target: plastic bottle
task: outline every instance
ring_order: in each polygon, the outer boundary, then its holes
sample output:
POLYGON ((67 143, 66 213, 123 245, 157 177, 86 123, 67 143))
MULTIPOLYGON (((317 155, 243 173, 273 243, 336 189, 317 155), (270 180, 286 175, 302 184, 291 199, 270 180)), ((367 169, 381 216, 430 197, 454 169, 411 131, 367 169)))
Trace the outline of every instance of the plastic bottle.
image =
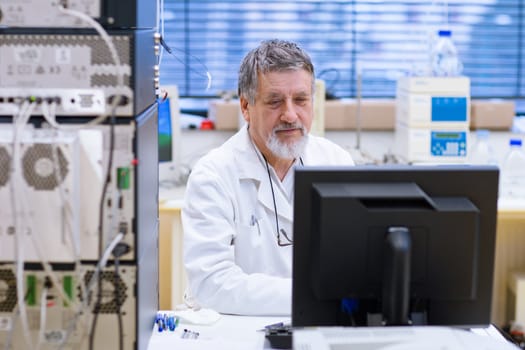
POLYGON ((490 134, 489 130, 484 129, 480 129, 476 131, 476 140, 472 147, 468 156, 469 162, 470 164, 493 165, 497 165, 497 161, 494 154, 492 147, 490 143, 490 134))
POLYGON ((462 64, 459 59, 457 50, 451 38, 452 34, 451 30, 440 30, 438 33, 438 37, 431 51, 433 76, 459 76, 462 70, 462 64))
POLYGON ((500 172, 500 191, 499 196, 509 198, 520 198, 525 199, 525 152, 523 151, 521 139, 510 139, 509 144, 510 148, 502 164, 500 172))

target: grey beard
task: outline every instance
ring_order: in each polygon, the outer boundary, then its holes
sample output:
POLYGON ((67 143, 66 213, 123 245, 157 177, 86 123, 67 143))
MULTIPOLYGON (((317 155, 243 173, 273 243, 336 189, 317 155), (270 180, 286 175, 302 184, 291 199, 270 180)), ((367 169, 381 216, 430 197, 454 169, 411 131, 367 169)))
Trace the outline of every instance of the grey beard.
POLYGON ((304 136, 301 139, 291 144, 287 144, 280 141, 276 135, 275 129, 272 133, 266 143, 267 148, 277 157, 285 159, 293 159, 301 157, 308 141, 308 135, 305 128, 303 127, 304 136))

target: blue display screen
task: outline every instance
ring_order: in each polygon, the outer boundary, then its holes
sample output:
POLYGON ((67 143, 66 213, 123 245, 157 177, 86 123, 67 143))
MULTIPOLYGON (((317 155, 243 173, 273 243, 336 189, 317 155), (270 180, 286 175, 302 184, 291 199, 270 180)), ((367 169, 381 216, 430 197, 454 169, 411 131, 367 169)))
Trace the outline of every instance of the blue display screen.
POLYGON ((466 122, 468 117, 467 110, 467 97, 432 97, 432 103, 431 118, 433 122, 466 122))
POLYGON ((467 153, 467 137, 465 131, 443 131, 439 132, 431 132, 431 155, 439 157, 466 157, 467 153))
POLYGON ((165 162, 173 160, 172 148, 173 142, 173 137, 171 119, 171 114, 170 107, 169 98, 159 102, 158 107, 158 138, 159 162, 165 162))

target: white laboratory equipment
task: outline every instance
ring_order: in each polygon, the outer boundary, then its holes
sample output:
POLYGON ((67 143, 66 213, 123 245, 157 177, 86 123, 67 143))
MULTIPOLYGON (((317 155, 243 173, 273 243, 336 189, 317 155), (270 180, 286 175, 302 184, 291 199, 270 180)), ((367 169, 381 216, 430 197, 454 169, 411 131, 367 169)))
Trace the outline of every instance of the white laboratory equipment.
POLYGON ((500 177, 500 190, 499 194, 500 198, 516 198, 525 199, 525 153, 522 147, 522 139, 512 138, 509 141, 509 150, 502 163, 500 177))
POLYGON ((467 161, 469 142, 470 104, 470 79, 466 77, 438 77, 429 76, 425 77, 400 77, 397 83, 396 104, 395 153, 403 160, 409 163, 463 163, 467 161))
POLYGON ((466 77, 407 77, 400 77, 397 82, 396 101, 396 118, 397 122, 401 122, 411 127, 429 127, 430 125, 451 128, 457 127, 462 128, 469 125, 470 121, 470 79, 466 77))
POLYGON ((423 128, 417 128, 409 127, 401 123, 397 123, 395 133, 396 152, 401 158, 409 163, 464 163, 467 159, 469 139, 469 132, 468 128, 460 129, 446 129, 433 127, 423 128))

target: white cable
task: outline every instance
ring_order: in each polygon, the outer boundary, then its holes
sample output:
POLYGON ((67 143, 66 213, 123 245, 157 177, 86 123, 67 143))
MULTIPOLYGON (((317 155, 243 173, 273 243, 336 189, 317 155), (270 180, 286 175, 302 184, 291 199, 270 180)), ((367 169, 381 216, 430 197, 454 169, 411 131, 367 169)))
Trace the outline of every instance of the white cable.
POLYGON ((103 269, 106 265, 110 255, 118 243, 123 239, 124 235, 123 233, 118 233, 112 241, 107 247, 102 256, 97 267, 99 271, 103 269))
POLYGON ((86 123, 85 125, 96 125, 103 122, 110 114, 114 115, 119 102, 123 95, 124 85, 124 72, 121 66, 121 63, 115 46, 106 30, 97 22, 92 18, 81 12, 65 8, 63 5, 59 5, 58 8, 60 12, 77 18, 85 22, 95 29, 107 45, 116 68, 117 72, 116 76, 117 80, 117 85, 116 89, 117 93, 117 97, 113 99, 109 114, 107 111, 100 116, 86 123))
MULTIPOLYGON (((162 38, 164 39, 164 31, 165 33, 164 27, 165 23, 164 14, 164 0, 157 0, 157 22, 158 24, 161 37, 162 38)), ((159 68, 161 67, 164 49, 163 45, 160 45, 159 50, 159 55, 158 64, 159 68)))
MULTIPOLYGON (((96 282, 101 271, 105 268, 110 255, 119 242, 123 239, 124 235, 123 233, 117 234, 106 248, 102 256, 97 265, 93 274, 87 283, 86 289, 86 295, 88 295, 96 282)), ((69 335, 73 330, 77 320, 83 313, 83 309, 87 309, 87 297, 83 299, 82 308, 77 308, 75 315, 71 321, 67 331, 65 339, 69 338, 69 335)), ((90 321, 89 320, 91 314, 87 312, 86 321, 90 321)), ((62 349, 65 344, 64 341, 58 349, 62 349)), ((82 339, 86 334, 85 331, 82 335, 82 339)), ((89 325, 90 322, 85 322, 89 325)))
POLYGON ((102 256, 97 265, 93 275, 89 281, 88 281, 86 290, 88 294, 89 293, 94 283, 98 278, 98 276, 102 270, 106 267, 107 262, 113 250, 119 242, 123 239, 124 235, 123 233, 118 233, 106 248, 102 256))
MULTIPOLYGON (((108 47, 117 70, 117 97, 112 101, 111 108, 111 115, 115 114, 117 106, 123 93, 120 93, 119 89, 124 89, 124 74, 121 68, 121 63, 116 49, 109 35, 100 24, 90 17, 83 13, 65 8, 61 5, 59 5, 59 11, 66 14, 76 17, 92 26, 97 31, 108 47)), ((86 125, 97 125, 106 119, 108 113, 104 113, 103 115, 85 124, 86 125)), ((106 174, 113 170, 108 168, 106 174)), ((88 286, 87 291, 88 294, 90 289, 88 286)), ((106 262, 102 265, 105 266, 106 262)), ((103 221, 103 218, 99 219, 103 221)))
POLYGON ((62 129, 62 126, 57 123, 55 117, 54 110, 56 105, 55 102, 51 102, 48 106, 48 103, 44 102, 41 104, 41 108, 44 119, 49 123, 51 127, 58 129, 62 129), (49 109, 52 108, 53 110, 49 109))
MULTIPOLYGON (((58 150, 59 148, 56 141, 55 137, 53 137, 53 141, 51 145, 52 154, 53 162, 52 162, 54 167, 53 171, 57 185, 63 211, 63 216, 65 216, 67 227, 66 227, 71 243, 72 247, 71 248, 75 262, 80 263, 80 243, 78 235, 75 235, 74 226, 72 222, 76 214, 71 207, 70 203, 71 202, 67 200, 65 192, 63 187, 65 178, 61 175, 60 171, 60 167, 58 150)), ((58 135, 55 131, 54 136, 58 135)), ((79 137, 76 134, 75 137, 79 137)))
POLYGON ((17 116, 14 116, 13 125, 13 162, 11 188, 11 199, 15 232, 14 236, 15 250, 15 264, 17 292, 17 299, 20 312, 20 316, 25 343, 29 348, 33 347, 30 335, 25 301, 24 266, 24 231, 22 227, 21 209, 18 198, 21 198, 17 195, 22 193, 21 188, 21 179, 22 175, 20 169, 20 143, 21 145, 20 135, 23 131, 23 127, 30 117, 33 105, 27 101, 24 101, 17 116))
MULTIPOLYGON (((42 291, 40 302, 40 328, 38 334, 36 350, 39 350, 41 345, 44 340, 44 334, 46 325, 46 321, 47 315, 46 316, 47 306, 47 301, 48 289, 45 285, 42 291)), ((56 287, 59 288, 59 286, 56 287)))
MULTIPOLYGON (((32 221, 33 217, 28 214, 26 218, 21 208, 31 208, 27 194, 21 182, 23 177, 20 168, 21 157, 20 152, 21 143, 24 136, 24 127, 27 123, 35 104, 29 104, 25 103, 20 107, 20 112, 14 121, 13 152, 13 156, 14 160, 13 181, 16 181, 16 187, 12 198, 14 202, 13 209, 15 212, 15 251, 17 255, 16 259, 17 296, 20 316, 26 342, 32 349, 32 344, 29 332, 24 292, 25 291, 23 275, 24 271, 23 238, 22 233, 26 231, 21 225, 24 217, 30 222, 25 225, 30 229, 36 228, 32 221)), ((41 246, 37 240, 37 231, 30 233, 30 240, 45 271, 47 276, 52 280, 55 285, 59 286, 60 282, 42 251, 41 246)), ((61 288, 56 288, 64 301, 68 301, 71 305, 75 305, 71 297, 67 295, 61 288)))
MULTIPOLYGON (((61 200, 63 207, 67 210, 62 214, 66 216, 65 220, 68 225, 68 231, 72 247, 73 256, 75 263, 75 269, 74 273, 79 281, 80 291, 84 301, 87 297, 87 294, 85 290, 85 286, 82 282, 82 274, 80 270, 81 262, 80 248, 81 244, 79 235, 75 235, 72 219, 76 216, 69 202, 66 198, 63 187, 63 178, 61 178, 58 151, 58 146, 52 146, 53 161, 54 167, 54 172, 58 186, 61 200)), ((67 298, 71 305, 73 305, 71 298, 67 298)), ((78 137, 78 134, 74 136, 78 137)))
MULTIPOLYGON (((46 274, 52 281, 56 285, 60 285, 60 282, 54 271, 52 269, 51 265, 46 256, 42 250, 42 246, 39 241, 37 228, 33 220, 33 216, 28 214, 27 219, 28 223, 25 224, 32 229, 30 236, 30 240, 32 244, 37 256, 43 267, 46 274)), ((22 203, 22 208, 30 208, 31 204, 28 199, 27 187, 20 185, 20 192, 18 197, 22 203)), ((68 302, 74 304, 72 297, 68 296, 61 288, 57 288, 58 291, 63 300, 68 302)), ((21 174, 18 178, 22 178, 21 174)))
MULTIPOLYGON (((90 291, 93 286, 93 283, 90 283, 86 286, 82 281, 82 277, 80 271, 77 270, 78 274, 78 279, 80 283, 81 292, 83 301, 80 306, 77 306, 77 315, 72 321, 72 329, 82 311, 83 311, 89 307, 88 302, 88 295, 90 291)), ((47 105, 43 105, 42 109, 44 117, 49 124, 53 127, 61 129, 70 129, 62 125, 55 124, 55 116, 52 110, 49 109, 47 105)), ((110 254, 114 247, 112 248, 108 247, 109 251, 106 248, 106 261, 101 260, 102 264, 99 263, 99 266, 105 267, 110 254)), ((91 281, 95 281, 99 273, 100 267, 97 267, 96 271, 91 280, 91 281)), ((86 328, 90 327, 89 326, 89 316, 87 316, 86 321, 86 328)), ((66 335, 66 340, 68 337, 72 330, 71 328, 66 335)), ((116 226, 113 219, 111 227, 116 226)), ((118 241, 114 243, 116 245, 122 238, 121 236, 118 241)), ((53 102, 50 106, 51 108, 55 106, 53 102)), ((109 233, 104 236, 109 237, 110 235, 109 233)), ((116 218, 116 215, 112 215, 113 218, 116 218)), ((80 266, 78 262, 76 266, 80 266)), ((116 203, 115 197, 113 200, 116 203)))
MULTIPOLYGON (((63 300, 68 302, 77 312, 81 312, 88 308, 87 301, 87 292, 84 284, 82 280, 81 264, 80 257, 80 252, 74 249, 75 269, 74 274, 75 274, 79 284, 82 301, 81 303, 73 302, 72 297, 66 295, 64 291, 61 288, 59 291, 63 300)), ((54 102, 49 105, 45 104, 42 105, 42 111, 45 119, 52 127, 60 129, 69 129, 55 123, 55 109, 56 105, 54 102)), ((52 278, 53 283, 57 284, 58 282, 51 269, 50 264, 46 261, 44 261, 45 257, 43 257, 37 242, 34 242, 35 249, 40 259, 41 259, 47 274, 52 278)), ((53 147, 53 162, 55 166, 55 173, 58 183, 60 184, 58 164, 58 157, 56 147, 53 147)), ((73 230, 72 225, 70 228, 71 240, 75 248, 73 230)), ((86 322, 84 331, 81 336, 85 335, 89 326, 89 322, 86 322)), ((65 201, 63 193, 63 189, 61 185, 59 185, 62 200, 65 201)), ((65 344, 71 331, 67 331, 64 343, 65 344)), ((71 225, 71 220, 67 222, 71 225)), ((80 241, 79 243, 75 246, 80 246, 80 241)), ((75 319, 75 325, 76 323, 76 317, 75 319)))

